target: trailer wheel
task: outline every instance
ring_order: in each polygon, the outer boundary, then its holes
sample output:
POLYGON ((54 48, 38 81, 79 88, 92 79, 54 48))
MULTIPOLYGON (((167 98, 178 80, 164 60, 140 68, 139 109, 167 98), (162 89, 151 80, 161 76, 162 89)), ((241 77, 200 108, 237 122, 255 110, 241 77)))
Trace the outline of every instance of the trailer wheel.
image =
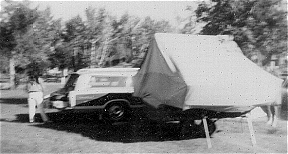
MULTIPOLYGON (((181 122, 181 126, 180 137, 181 139, 190 138, 199 138, 206 137, 204 127, 203 121, 202 121, 199 123, 195 123, 195 121, 194 120, 191 120, 187 121, 181 122)), ((215 122, 209 119, 207 119, 207 123, 210 137, 216 130, 216 127, 215 122)))
POLYGON ((117 122, 123 121, 127 119, 128 118, 130 114, 130 110, 128 106, 127 107, 126 102, 122 101, 114 101, 110 103, 105 107, 105 112, 104 116, 105 120, 112 123, 117 122))

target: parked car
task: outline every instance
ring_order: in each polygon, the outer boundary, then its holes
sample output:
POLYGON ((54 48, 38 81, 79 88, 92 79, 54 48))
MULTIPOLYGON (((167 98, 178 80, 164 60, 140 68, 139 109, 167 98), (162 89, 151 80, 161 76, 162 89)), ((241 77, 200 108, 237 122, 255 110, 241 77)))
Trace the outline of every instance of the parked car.
POLYGON ((10 77, 8 75, 4 74, 1 73, 0 76, 0 89, 3 90, 10 89, 11 87, 10 81, 10 77))
POLYGON ((279 75, 280 78, 285 80, 286 79, 287 80, 288 75, 288 71, 287 70, 283 70, 285 71, 282 71, 279 75))
POLYGON ((0 89, 2 90, 6 90, 11 88, 11 86, 10 82, 5 81, 1 80, 0 81, 0 89))
POLYGON ((134 92, 133 83, 133 76, 137 73, 138 69, 136 68, 96 68, 94 69, 82 69, 70 75, 64 87, 52 93, 48 96, 46 96, 46 103, 50 104, 48 106, 62 110, 65 109, 88 110, 97 110, 104 119, 113 122, 122 121, 129 117, 132 108, 140 108, 144 106, 142 99, 137 97, 133 97, 132 94, 134 92))
POLYGON ((50 74, 46 75, 43 76, 44 82, 61 82, 61 77, 58 75, 48 75, 50 74))

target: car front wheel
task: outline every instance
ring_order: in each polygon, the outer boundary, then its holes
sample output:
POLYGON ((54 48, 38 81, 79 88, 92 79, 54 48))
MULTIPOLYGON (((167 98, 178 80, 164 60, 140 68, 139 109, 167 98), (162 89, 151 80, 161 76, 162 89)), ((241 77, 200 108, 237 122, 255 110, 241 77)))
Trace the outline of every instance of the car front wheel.
POLYGON ((126 102, 116 101, 114 102, 112 102, 107 105, 105 109, 105 120, 109 120, 108 121, 113 123, 114 122, 118 122, 126 120, 126 118, 128 118, 130 111, 128 106, 124 103, 126 102))

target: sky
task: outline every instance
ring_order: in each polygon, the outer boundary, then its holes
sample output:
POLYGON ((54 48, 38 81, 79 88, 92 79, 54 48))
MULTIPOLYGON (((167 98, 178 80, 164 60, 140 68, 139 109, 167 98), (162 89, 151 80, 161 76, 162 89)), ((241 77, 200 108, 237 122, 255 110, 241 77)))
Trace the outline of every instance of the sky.
POLYGON ((185 10, 187 6, 191 6, 194 8, 198 7, 195 0, 185 1, 94 1, 71 1, 73 0, 67 1, 60 1, 33 1, 31 6, 35 8, 38 4, 40 10, 44 9, 48 6, 50 6, 52 15, 54 16, 54 19, 62 18, 65 22, 66 21, 79 14, 85 21, 85 10, 90 6, 93 8, 104 8, 112 15, 119 17, 126 12, 130 15, 134 15, 143 18, 149 15, 153 19, 158 21, 163 19, 169 21, 171 25, 176 25, 176 16, 185 17, 188 15, 188 11, 185 10))

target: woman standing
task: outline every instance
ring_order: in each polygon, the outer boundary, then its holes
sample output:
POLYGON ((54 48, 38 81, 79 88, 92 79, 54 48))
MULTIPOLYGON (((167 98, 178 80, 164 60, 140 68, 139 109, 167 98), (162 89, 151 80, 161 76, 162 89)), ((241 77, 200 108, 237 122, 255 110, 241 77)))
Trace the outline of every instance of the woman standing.
POLYGON ((29 122, 34 122, 34 118, 36 111, 36 105, 40 112, 42 119, 45 122, 43 123, 50 122, 47 116, 44 111, 43 100, 43 87, 42 83, 39 82, 39 80, 38 76, 31 76, 29 77, 28 88, 28 96, 29 114, 29 122))

